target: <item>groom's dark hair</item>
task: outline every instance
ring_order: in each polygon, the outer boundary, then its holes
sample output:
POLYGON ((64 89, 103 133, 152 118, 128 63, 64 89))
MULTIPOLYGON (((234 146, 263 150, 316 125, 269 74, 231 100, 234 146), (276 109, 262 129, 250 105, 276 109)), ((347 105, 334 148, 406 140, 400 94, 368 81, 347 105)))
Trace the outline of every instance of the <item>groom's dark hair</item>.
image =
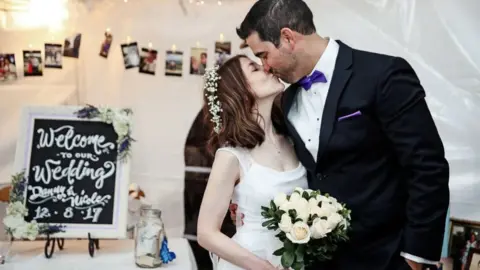
POLYGON ((272 42, 277 48, 280 43, 280 33, 281 29, 286 27, 301 34, 306 35, 312 34, 317 31, 313 22, 313 15, 306 3, 302 0, 258 0, 249 11, 238 29, 236 29, 238 35, 242 40, 246 40, 253 32, 257 32, 261 40, 272 42))

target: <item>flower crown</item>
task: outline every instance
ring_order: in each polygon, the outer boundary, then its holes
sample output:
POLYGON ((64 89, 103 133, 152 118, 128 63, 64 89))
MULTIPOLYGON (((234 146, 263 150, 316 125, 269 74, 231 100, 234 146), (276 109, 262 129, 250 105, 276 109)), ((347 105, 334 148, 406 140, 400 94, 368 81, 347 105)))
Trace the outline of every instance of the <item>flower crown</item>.
POLYGON ((205 82, 204 89, 207 93, 204 95, 207 97, 208 101, 207 105, 209 106, 209 111, 212 116, 211 122, 215 123, 214 130, 218 135, 221 129, 221 118, 219 113, 222 111, 221 104, 216 94, 218 85, 218 81, 222 78, 218 75, 217 71, 219 67, 218 64, 212 68, 206 69, 204 76, 205 82))

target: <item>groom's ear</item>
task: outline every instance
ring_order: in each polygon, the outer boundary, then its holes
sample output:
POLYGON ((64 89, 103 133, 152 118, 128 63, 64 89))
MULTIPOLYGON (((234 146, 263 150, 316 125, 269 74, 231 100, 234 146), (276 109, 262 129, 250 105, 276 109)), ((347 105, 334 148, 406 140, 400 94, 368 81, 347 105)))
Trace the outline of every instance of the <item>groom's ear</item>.
POLYGON ((293 49, 293 48, 295 45, 296 41, 295 37, 295 33, 289 28, 285 28, 287 27, 283 28, 282 28, 280 32, 280 43, 282 43, 285 45, 287 45, 293 49))

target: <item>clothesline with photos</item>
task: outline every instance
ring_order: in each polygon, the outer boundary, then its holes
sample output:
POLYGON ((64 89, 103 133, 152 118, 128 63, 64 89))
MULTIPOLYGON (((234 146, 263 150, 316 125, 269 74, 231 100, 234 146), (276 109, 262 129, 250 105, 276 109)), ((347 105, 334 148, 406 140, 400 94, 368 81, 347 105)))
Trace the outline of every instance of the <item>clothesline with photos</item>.
MULTIPOLYGON (((43 76, 44 68, 62 69, 62 57, 79 58, 82 34, 77 33, 69 37, 65 38, 63 45, 58 43, 48 42, 44 43, 44 58, 42 58, 42 51, 30 48, 23 51, 24 77, 39 76, 43 76)), ((157 67, 158 51, 152 48, 153 46, 150 41, 147 47, 140 47, 137 41, 132 41, 129 35, 124 43, 120 44, 125 69, 129 69, 138 68, 139 73, 155 75, 157 71, 157 67)), ((184 52, 176 49, 176 45, 172 45, 171 49, 166 51, 165 60, 165 76, 183 76, 183 64, 184 52)), ((189 74, 196 75, 203 75, 207 67, 208 53, 208 49, 200 47, 199 42, 197 42, 196 46, 191 48, 190 57, 190 65, 189 74)), ((8 53, 0 52, 0 82, 6 82, 18 79, 16 58, 14 53, 8 53)), ((222 65, 231 55, 231 42, 223 40, 223 34, 220 34, 220 41, 216 41, 214 52, 215 57, 214 61, 215 65, 222 65)), ((99 56, 107 59, 114 40, 111 31, 107 28, 105 32, 103 41, 100 45, 99 56)))

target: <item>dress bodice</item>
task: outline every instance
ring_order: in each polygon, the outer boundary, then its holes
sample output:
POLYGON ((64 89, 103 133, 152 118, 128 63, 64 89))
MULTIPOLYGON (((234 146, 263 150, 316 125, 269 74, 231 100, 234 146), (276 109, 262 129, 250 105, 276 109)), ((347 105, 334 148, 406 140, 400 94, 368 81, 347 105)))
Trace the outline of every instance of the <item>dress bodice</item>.
POLYGON ((269 206, 271 201, 278 193, 282 192, 288 194, 292 192, 296 187, 300 187, 304 189, 308 189, 306 170, 300 162, 296 168, 286 171, 278 171, 260 164, 253 159, 248 149, 236 147, 226 147, 218 149, 228 151, 236 156, 239 161, 241 169, 240 181, 234 189, 232 201, 238 205, 237 214, 243 214, 244 218, 243 222, 245 227, 259 225, 264 221, 261 215, 261 206, 269 206))
MULTIPOLYGON (((227 151, 235 155, 239 161, 240 169, 240 182, 235 186, 232 197, 232 202, 238 204, 237 213, 237 229, 235 234, 232 239, 240 245, 259 257, 267 260, 276 266, 280 265, 280 256, 273 256, 273 252, 283 245, 275 236, 275 232, 261 226, 264 220, 261 214, 262 211, 261 206, 269 206, 271 201, 278 193, 282 192, 288 194, 292 192, 296 187, 300 187, 304 189, 308 188, 306 169, 300 164, 294 169, 282 172, 262 165, 258 163, 252 158, 249 150, 245 148, 235 147, 223 147, 216 151, 227 151), (243 223, 240 218, 243 214, 243 223)), ((224 260, 220 260, 215 254, 210 253, 215 270, 240 270, 240 268, 224 260)))

